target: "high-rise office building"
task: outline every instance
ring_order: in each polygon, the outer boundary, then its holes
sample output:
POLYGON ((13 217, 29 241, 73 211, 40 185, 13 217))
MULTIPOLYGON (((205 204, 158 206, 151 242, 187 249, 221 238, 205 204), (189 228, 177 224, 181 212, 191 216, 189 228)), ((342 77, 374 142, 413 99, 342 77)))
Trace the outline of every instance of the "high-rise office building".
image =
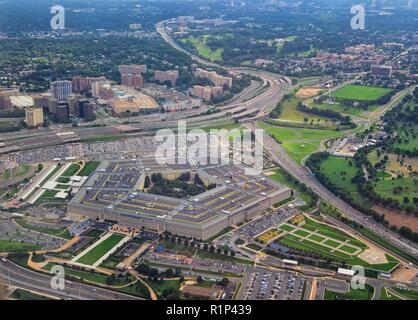
POLYGON ((25 111, 25 121, 28 126, 31 127, 41 126, 42 125, 44 120, 43 117, 43 109, 41 108, 36 108, 30 107, 32 108, 26 108, 25 111))
POLYGON ((142 76, 138 75, 130 74, 122 74, 121 77, 121 84, 129 87, 138 88, 142 87, 144 82, 142 76))
POLYGON ((52 97, 59 101, 66 101, 72 92, 72 81, 62 80, 61 81, 57 81, 51 82, 51 91, 52 97))
POLYGON ((66 103, 59 103, 56 107, 55 117, 58 122, 65 122, 69 120, 68 104, 66 103))
POLYGON ((18 96, 19 94, 19 89, 16 87, 0 87, 0 111, 4 110, 8 110, 12 109, 11 97, 14 96, 18 96))
POLYGON ((80 118, 87 119, 93 119, 94 117, 93 106, 92 102, 91 104, 88 100, 78 100, 75 104, 74 115, 75 115, 80 118))

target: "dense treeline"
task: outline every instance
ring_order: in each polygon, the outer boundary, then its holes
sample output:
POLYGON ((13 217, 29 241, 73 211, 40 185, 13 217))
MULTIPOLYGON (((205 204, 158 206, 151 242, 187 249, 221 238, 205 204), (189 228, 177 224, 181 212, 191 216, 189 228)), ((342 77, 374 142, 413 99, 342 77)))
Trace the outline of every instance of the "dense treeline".
POLYGON ((296 109, 302 112, 308 113, 320 116, 338 120, 340 121, 342 126, 343 125, 350 126, 351 128, 355 128, 356 126, 355 124, 351 122, 351 120, 350 116, 344 116, 341 114, 335 111, 327 109, 319 109, 315 107, 311 108, 310 108, 306 106, 301 102, 299 102, 296 109))

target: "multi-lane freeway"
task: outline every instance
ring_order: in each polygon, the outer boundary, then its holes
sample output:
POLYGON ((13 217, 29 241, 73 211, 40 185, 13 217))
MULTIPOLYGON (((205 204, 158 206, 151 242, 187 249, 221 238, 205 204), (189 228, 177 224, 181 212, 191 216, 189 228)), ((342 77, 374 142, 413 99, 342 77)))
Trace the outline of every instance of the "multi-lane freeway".
POLYGON ((65 283, 64 290, 53 289, 51 285, 52 276, 45 274, 29 270, 18 265, 3 257, 0 260, 0 282, 7 286, 12 287, 14 286, 47 295, 59 299, 90 300, 142 300, 142 299, 122 293, 94 286, 83 283, 66 280, 65 283))

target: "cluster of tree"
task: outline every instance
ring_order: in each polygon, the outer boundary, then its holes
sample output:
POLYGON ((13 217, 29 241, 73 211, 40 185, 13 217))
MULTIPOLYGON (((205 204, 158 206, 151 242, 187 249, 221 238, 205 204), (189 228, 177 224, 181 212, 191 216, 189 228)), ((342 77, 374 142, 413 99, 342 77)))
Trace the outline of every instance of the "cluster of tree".
POLYGON ((181 276, 181 271, 177 269, 175 270, 169 268, 164 271, 160 272, 156 268, 152 268, 147 264, 139 264, 137 268, 136 269, 137 272, 143 275, 148 276, 150 280, 157 281, 166 278, 177 278, 181 276))
POLYGON ((348 116, 344 116, 341 114, 335 111, 328 109, 319 109, 315 107, 311 108, 310 108, 306 106, 301 102, 299 102, 296 109, 302 112, 313 114, 319 116, 325 117, 338 120, 341 122, 341 125, 346 125, 352 127, 350 128, 355 128, 356 126, 352 121, 351 123, 351 118, 348 116))
POLYGON ((20 131, 24 126, 23 127, 23 122, 17 122, 19 123, 14 122, 6 125, 4 123, 2 126, 0 122, 0 133, 13 132, 20 131))
POLYGON ((212 189, 217 186, 212 184, 207 187, 205 185, 197 173, 193 177, 190 172, 186 172, 181 175, 178 179, 173 180, 169 180, 164 178, 161 173, 155 173, 150 176, 152 178, 146 177, 144 183, 144 188, 148 190, 149 193, 174 197, 179 198, 183 198, 189 196, 194 196, 201 193, 205 192, 207 190, 212 189))
POLYGON ((194 247, 208 252, 226 255, 235 256, 235 251, 226 246, 222 247, 215 247, 214 245, 210 245, 207 243, 203 243, 200 241, 190 238, 183 237, 166 232, 164 235, 160 235, 160 240, 164 240, 168 242, 168 241, 172 243, 177 243, 185 246, 194 247))
MULTIPOLYGON (((320 152, 310 156, 306 162, 306 164, 315 174, 318 180, 331 191, 356 209, 367 215, 372 216, 374 220, 384 225, 389 227, 389 222, 385 220, 384 214, 380 214, 373 210, 362 202, 355 198, 345 190, 338 187, 325 175, 321 171, 320 166, 321 162, 327 159, 331 155, 327 152, 320 152)), ((360 195, 376 204, 397 209, 402 209, 407 211, 411 208, 414 213, 417 207, 415 204, 415 210, 413 206, 402 206, 399 201, 389 198, 384 198, 375 192, 372 182, 372 179, 366 181, 362 170, 359 170, 351 182, 357 185, 360 195)), ((367 158, 367 153, 371 151, 366 147, 358 151, 354 159, 356 167, 361 169, 364 164, 368 169, 369 167, 372 175, 373 175, 373 170, 367 158)), ((416 239, 413 235, 410 240, 416 239)))
POLYGON ((279 118, 282 113, 282 107, 283 109, 281 102, 280 102, 278 103, 277 103, 276 107, 270 112, 269 117, 275 119, 279 118))

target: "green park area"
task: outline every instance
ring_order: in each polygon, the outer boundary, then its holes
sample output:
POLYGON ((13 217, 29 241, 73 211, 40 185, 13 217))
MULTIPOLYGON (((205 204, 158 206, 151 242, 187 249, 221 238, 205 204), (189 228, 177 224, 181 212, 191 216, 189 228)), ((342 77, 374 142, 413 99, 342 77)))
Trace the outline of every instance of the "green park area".
POLYGON ((331 118, 327 118, 322 116, 315 115, 297 110, 298 103, 303 100, 292 97, 283 101, 281 105, 281 113, 278 119, 284 121, 301 123, 312 124, 318 124, 326 122, 332 122, 331 118))
POLYGON ((124 237, 124 236, 117 234, 112 234, 112 235, 90 250, 88 251, 75 262, 88 265, 92 265, 95 263, 108 252, 120 242, 124 237))
POLYGON ((406 288, 399 288, 395 287, 397 288, 393 288, 394 293, 399 294, 403 297, 409 300, 418 300, 418 291, 411 290, 406 288))
POLYGON ((325 290, 324 300, 370 300, 373 298, 374 290, 373 286, 366 284, 364 289, 351 289, 346 293, 334 292, 329 290, 325 290))
POLYGON ((348 134, 348 132, 342 132, 330 130, 308 129, 302 128, 284 127, 276 126, 260 121, 259 126, 270 134, 278 141, 279 141, 284 149, 296 162, 301 163, 304 158, 307 157, 313 153, 320 151, 321 145, 321 141, 342 136, 348 134))
POLYGON ((375 101, 392 91, 391 89, 375 87, 364 86, 356 85, 349 84, 342 87, 335 91, 332 96, 338 99, 346 100, 361 101, 375 101))
POLYGON ((331 104, 325 102, 323 103, 311 103, 308 107, 315 108, 322 110, 330 110, 343 114, 365 118, 367 118, 367 114, 365 111, 374 111, 379 106, 377 105, 370 106, 365 110, 363 109, 358 107, 350 106, 346 106, 339 103, 335 103, 331 104))
POLYGON ((283 47, 286 41, 288 42, 292 42, 296 40, 297 38, 297 36, 289 36, 276 43, 276 48, 278 53, 281 53, 283 49, 283 47))
POLYGON ((224 49, 220 48, 216 50, 212 50, 212 49, 208 47, 207 42, 211 36, 207 35, 202 36, 204 37, 196 38, 192 38, 194 37, 180 40, 184 43, 189 43, 194 46, 199 55, 206 59, 210 60, 211 61, 223 61, 222 54, 224 50, 224 49))
POLYGON ((61 176, 64 177, 69 177, 73 176, 79 171, 81 166, 80 165, 76 163, 72 163, 64 172, 61 176))
POLYGON ((350 236, 344 232, 329 225, 321 223, 309 218, 305 217, 306 223, 300 226, 291 225, 290 223, 284 223, 279 226, 279 229, 287 233, 281 238, 277 242, 285 246, 307 252, 313 252, 325 258, 346 263, 350 265, 360 265, 372 270, 385 271, 390 271, 400 263, 393 257, 386 255, 388 262, 380 264, 370 264, 358 257, 364 250, 368 248, 366 244, 350 236))
POLYGON ((365 201, 359 193, 358 186, 351 181, 359 172, 359 170, 352 158, 347 158, 332 156, 330 156, 326 159, 320 162, 320 171, 336 188, 340 189, 349 194, 356 200, 361 201, 365 201))
POLYGON ((19 288, 15 289, 9 297, 10 299, 17 300, 27 300, 31 301, 40 300, 51 300, 51 298, 38 294, 22 289, 19 288))
POLYGON ((386 288, 382 288, 381 293, 379 299, 380 300, 404 300, 397 294, 395 294, 391 291, 386 288))
POLYGON ((83 168, 78 174, 80 176, 90 176, 97 168, 100 164, 100 162, 98 161, 88 161, 83 168))
POLYGON ((0 181, 3 180, 5 181, 20 177, 25 175, 30 171, 31 167, 30 165, 23 165, 21 166, 16 167, 18 168, 10 169, 5 169, 2 176, 0 176, 0 181))
POLYGON ((21 242, 8 240, 0 240, 0 252, 19 252, 32 251, 41 249, 41 246, 39 245, 21 242))

